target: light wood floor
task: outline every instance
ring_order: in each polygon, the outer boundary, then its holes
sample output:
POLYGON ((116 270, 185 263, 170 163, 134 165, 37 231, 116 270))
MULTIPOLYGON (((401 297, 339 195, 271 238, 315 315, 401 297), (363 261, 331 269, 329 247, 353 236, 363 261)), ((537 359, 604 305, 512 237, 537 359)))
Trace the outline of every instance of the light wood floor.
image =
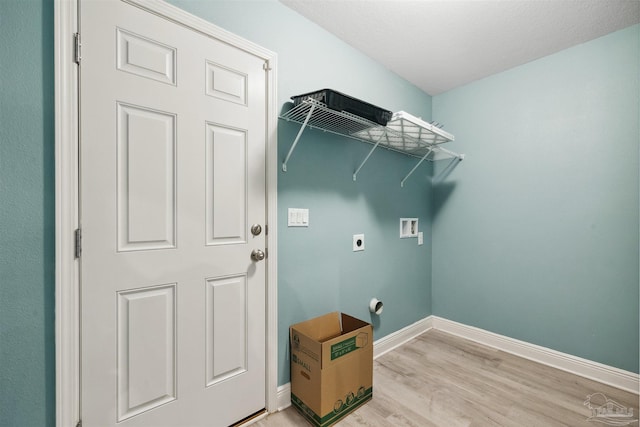
MULTIPOLYGON (((508 426, 520 427, 531 426, 607 426, 601 423, 586 420, 592 413, 583 403, 589 394, 598 392, 628 408, 633 408, 634 419, 638 418, 638 395, 630 393, 450 335, 440 331, 432 330, 375 360, 373 399, 339 422, 337 426, 405 427, 508 426)), ((254 425, 260 427, 280 427, 309 425, 292 406, 283 411, 272 415, 254 425)), ((637 427, 638 421, 630 425, 637 427)))

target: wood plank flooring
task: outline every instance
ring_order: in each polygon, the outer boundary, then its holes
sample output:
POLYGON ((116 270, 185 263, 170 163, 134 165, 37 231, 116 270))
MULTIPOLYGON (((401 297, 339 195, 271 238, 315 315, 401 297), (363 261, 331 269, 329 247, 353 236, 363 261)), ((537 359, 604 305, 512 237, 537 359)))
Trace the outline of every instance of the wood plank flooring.
MULTIPOLYGON (((507 426, 520 427, 537 426, 607 426, 603 423, 586 420, 592 415, 590 409, 583 404, 590 394, 599 392, 627 408, 633 408, 634 419, 638 419, 639 396, 594 381, 543 365, 439 331, 431 330, 406 344, 374 360, 374 378, 373 399, 338 423, 339 427, 367 426, 374 427, 446 427, 507 426)), ((309 425, 292 406, 253 425, 260 427, 281 427, 309 425)), ((631 426, 638 426, 637 420, 631 426)))

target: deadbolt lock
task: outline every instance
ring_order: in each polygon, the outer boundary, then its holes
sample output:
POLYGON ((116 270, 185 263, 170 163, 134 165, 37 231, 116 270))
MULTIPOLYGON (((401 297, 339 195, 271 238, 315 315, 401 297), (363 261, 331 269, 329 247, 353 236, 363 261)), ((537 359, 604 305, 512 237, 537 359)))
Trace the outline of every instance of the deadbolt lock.
POLYGON ((260 224, 255 224, 251 226, 251 233, 255 236, 257 236, 261 234, 262 230, 262 228, 260 224))

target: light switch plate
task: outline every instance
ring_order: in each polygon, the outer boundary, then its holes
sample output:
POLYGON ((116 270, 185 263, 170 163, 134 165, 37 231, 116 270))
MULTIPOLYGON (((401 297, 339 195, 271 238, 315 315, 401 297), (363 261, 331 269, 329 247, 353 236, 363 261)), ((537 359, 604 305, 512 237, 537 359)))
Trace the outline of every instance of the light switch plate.
POLYGON ((309 227, 309 209, 293 208, 288 208, 288 227, 309 227))
POLYGON ((418 245, 423 245, 424 241, 424 239, 423 232, 418 232, 418 245))

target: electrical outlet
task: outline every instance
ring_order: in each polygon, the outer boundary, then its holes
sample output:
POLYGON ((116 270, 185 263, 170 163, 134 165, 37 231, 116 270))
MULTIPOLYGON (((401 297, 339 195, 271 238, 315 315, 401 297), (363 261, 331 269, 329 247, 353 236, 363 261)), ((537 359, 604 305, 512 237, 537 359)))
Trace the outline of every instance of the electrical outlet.
POLYGON ((364 251, 365 247, 364 234, 357 234, 353 235, 353 251, 364 251))

